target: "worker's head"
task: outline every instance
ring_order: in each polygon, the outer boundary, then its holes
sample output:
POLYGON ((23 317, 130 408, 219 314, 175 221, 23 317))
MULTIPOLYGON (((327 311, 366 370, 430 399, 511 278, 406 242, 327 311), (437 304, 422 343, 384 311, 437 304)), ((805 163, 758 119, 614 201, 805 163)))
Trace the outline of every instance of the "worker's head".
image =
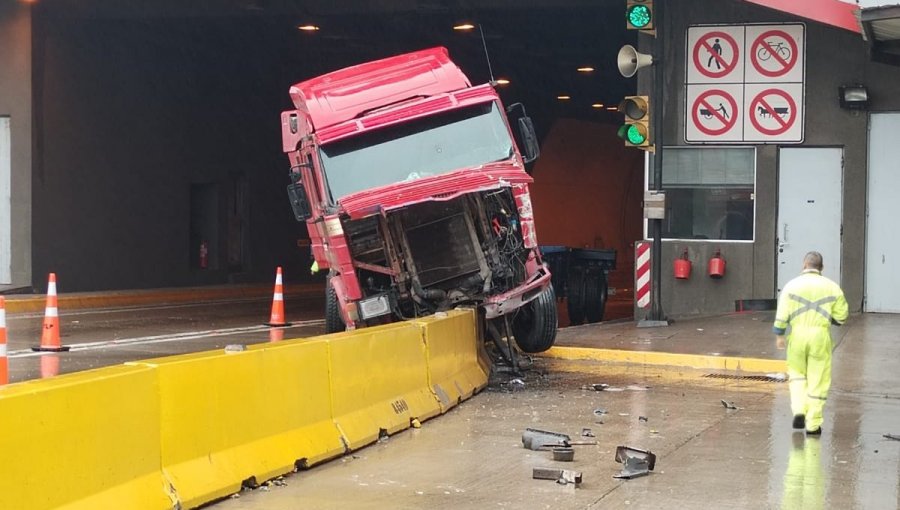
POLYGON ((813 269, 818 271, 822 271, 823 267, 823 259, 822 255, 818 252, 814 251, 809 251, 805 256, 803 262, 803 269, 813 269))

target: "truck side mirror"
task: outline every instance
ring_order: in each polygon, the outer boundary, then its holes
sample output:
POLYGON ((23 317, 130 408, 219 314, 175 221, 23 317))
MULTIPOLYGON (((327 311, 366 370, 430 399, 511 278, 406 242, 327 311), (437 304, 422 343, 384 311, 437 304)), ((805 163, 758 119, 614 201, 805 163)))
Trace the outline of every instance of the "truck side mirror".
POLYGON ((287 186, 287 191, 289 199, 295 218, 299 222, 306 222, 312 215, 308 198, 304 188, 301 182, 297 182, 287 186))
POLYGON ((535 161, 540 156, 540 148, 531 118, 526 116, 518 118, 518 126, 519 136, 522 143, 523 159, 526 165, 535 161))
POLYGON ((530 172, 531 164, 540 156, 540 148, 538 140, 531 118, 527 116, 523 103, 514 103, 507 108, 507 115, 510 120, 516 127, 513 132, 517 144, 522 152, 523 161, 526 165, 526 171, 530 172))

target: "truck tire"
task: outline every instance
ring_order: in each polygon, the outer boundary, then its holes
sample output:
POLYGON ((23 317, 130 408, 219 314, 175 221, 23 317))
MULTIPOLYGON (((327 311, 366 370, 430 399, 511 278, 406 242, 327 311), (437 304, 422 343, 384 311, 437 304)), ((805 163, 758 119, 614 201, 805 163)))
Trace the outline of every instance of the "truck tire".
POLYGON ((555 341, 558 327, 557 312, 555 293, 551 284, 536 298, 520 308, 516 313, 511 325, 513 336, 520 350, 527 353, 538 353, 543 352, 551 348, 555 341))
POLYGON ((574 326, 584 324, 585 296, 584 268, 580 266, 570 266, 567 283, 567 308, 570 324, 574 326))
POLYGON ((585 280, 585 298, 584 302, 585 306, 585 315, 589 323, 597 323, 603 320, 608 293, 608 284, 604 273, 601 271, 589 275, 585 280))
POLYGON ((346 327, 340 313, 339 302, 337 295, 331 283, 331 275, 326 279, 325 314, 325 333, 332 333, 345 331, 346 327))

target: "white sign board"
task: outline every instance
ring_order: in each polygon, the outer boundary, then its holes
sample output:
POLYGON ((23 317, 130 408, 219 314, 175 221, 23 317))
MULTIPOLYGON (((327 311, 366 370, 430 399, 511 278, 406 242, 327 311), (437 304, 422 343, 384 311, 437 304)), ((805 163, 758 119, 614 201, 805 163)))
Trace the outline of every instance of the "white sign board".
POLYGON ((685 142, 690 143, 800 143, 804 139, 805 24, 780 24, 775 25, 741 25, 697 26, 688 28, 686 45, 685 122, 685 142))

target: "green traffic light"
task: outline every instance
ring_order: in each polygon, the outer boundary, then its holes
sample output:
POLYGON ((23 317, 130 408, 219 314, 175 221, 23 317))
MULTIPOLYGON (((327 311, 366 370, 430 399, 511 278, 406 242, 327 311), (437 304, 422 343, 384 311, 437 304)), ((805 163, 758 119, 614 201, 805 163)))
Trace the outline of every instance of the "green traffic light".
POLYGON ((631 5, 627 12, 627 19, 630 24, 636 28, 640 29, 649 25, 651 21, 652 15, 650 8, 645 5, 631 5))
POLYGON ((646 134, 639 125, 633 124, 624 124, 617 131, 617 136, 632 145, 638 146, 643 144, 646 142, 647 138, 646 134))
POLYGON ((636 145, 641 145, 646 141, 646 137, 640 130, 637 125, 629 125, 626 131, 626 138, 629 143, 636 145))

